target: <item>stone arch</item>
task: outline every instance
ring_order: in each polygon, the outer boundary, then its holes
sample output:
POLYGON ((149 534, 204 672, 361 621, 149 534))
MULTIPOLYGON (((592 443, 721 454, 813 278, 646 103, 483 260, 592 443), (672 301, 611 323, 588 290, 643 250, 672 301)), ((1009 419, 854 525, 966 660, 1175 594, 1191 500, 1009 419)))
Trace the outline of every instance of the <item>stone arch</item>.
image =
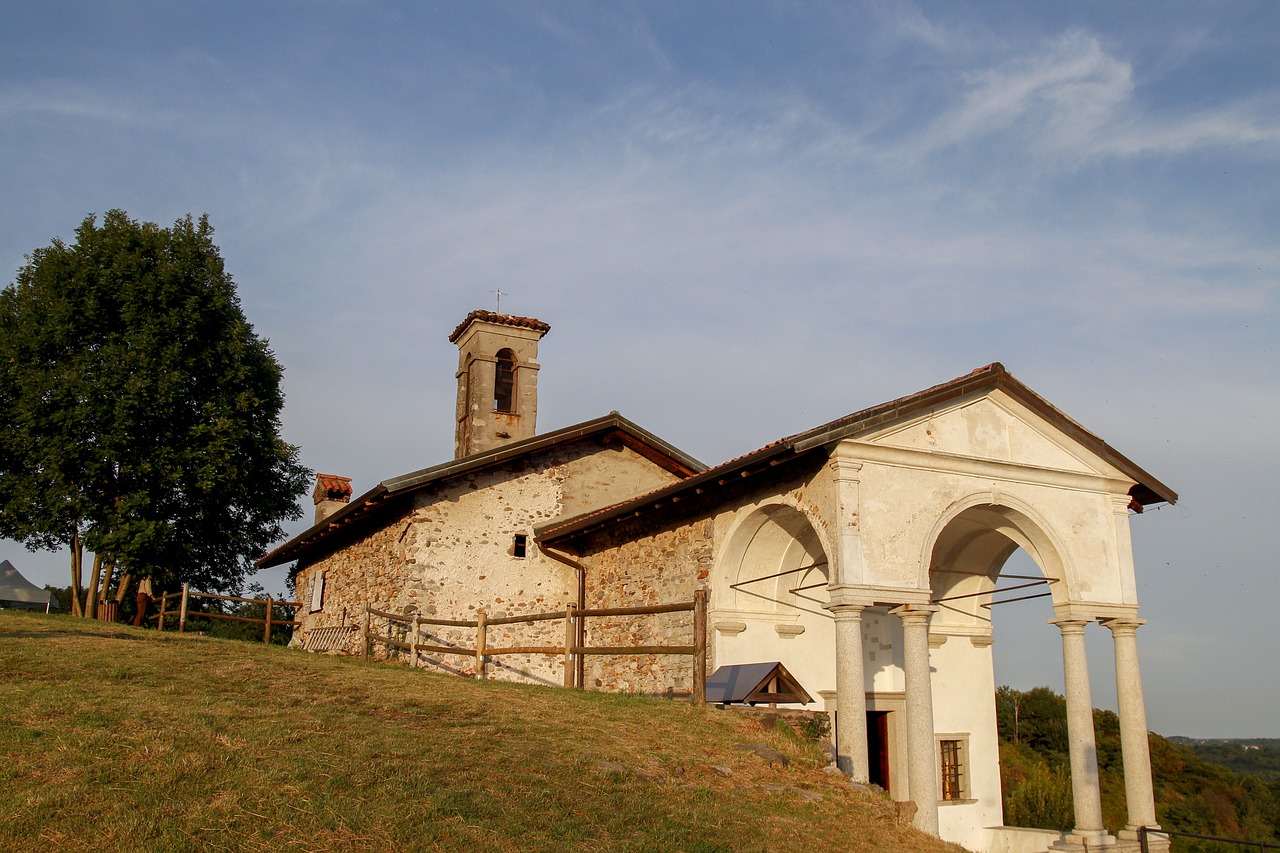
POLYGON ((494 372, 494 392, 493 411, 501 413, 514 413, 516 409, 516 379, 518 359, 515 353, 512 349, 504 347, 496 353, 494 372))
POLYGON ((938 520, 927 541, 922 560, 921 588, 929 590, 934 601, 944 599, 937 623, 968 624, 978 628, 990 629, 990 615, 983 606, 990 598, 1008 558, 1019 548, 1025 551, 1048 582, 1047 590, 1028 589, 1028 594, 1047 591, 1056 606, 1071 599, 1068 568, 1063 555, 1067 552, 1054 532, 1054 528, 1037 509, 1014 497, 985 493, 973 495, 952 504, 938 520))
POLYGON ((792 592, 796 587, 829 581, 831 572, 829 553, 818 526, 803 510, 784 500, 775 500, 743 509, 733 521, 716 562, 713 606, 723 610, 746 611, 781 617, 795 615, 799 609, 815 609, 804 604, 807 599, 792 592), (805 567, 811 568, 786 574, 780 573, 805 567), (735 589, 733 585, 755 581, 735 589))

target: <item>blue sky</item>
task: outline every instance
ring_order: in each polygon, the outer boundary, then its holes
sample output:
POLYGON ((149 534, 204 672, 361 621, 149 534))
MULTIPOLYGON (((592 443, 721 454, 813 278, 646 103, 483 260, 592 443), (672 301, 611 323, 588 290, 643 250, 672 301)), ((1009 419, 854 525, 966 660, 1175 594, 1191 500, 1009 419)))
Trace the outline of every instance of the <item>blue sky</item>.
MULTIPOLYGON (((1145 627, 1139 638, 1152 729, 1168 734, 1279 737, 1280 668, 1273 653, 1279 475, 1280 197, 1280 5, 1272 3, 358 3, 0 2, 0 264, 8 282, 28 252, 112 207, 158 223, 208 212, 249 317, 285 366, 285 432, 311 468, 353 476, 358 490, 452 454, 453 325, 502 288, 504 311, 541 317, 554 327, 542 346, 540 426, 545 430, 617 410, 709 463, 996 361, 1181 493, 1181 503, 1132 519, 1145 627)), ((999 613, 997 645, 998 677, 1017 686, 1062 685, 1056 633, 1035 601, 999 613)), ((66 584, 66 559, 0 542, 0 551, 35 582, 66 584)), ((1089 656, 1097 705, 1114 702, 1106 631, 1095 626, 1089 656)))

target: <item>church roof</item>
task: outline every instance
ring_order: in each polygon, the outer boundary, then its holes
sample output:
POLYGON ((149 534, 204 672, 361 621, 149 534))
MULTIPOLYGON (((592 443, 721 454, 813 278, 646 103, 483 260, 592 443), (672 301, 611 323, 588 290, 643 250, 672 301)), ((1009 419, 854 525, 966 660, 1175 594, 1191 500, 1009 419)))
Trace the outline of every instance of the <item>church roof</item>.
POLYGON ((1136 483, 1129 495, 1140 507, 1162 502, 1176 503, 1176 493, 1015 378, 1002 364, 995 362, 939 385, 849 415, 777 441, 681 481, 621 503, 566 520, 556 520, 535 531, 538 541, 548 544, 600 529, 624 518, 637 516, 661 508, 692 494, 699 495, 839 441, 874 430, 946 402, 980 391, 1003 390, 1066 434, 1121 471, 1136 483))
POLYGON ((519 328, 527 328, 545 335, 551 328, 549 324, 535 318, 524 317, 502 314, 479 309, 471 311, 449 336, 449 341, 454 344, 471 324, 476 321, 519 328))
POLYGON ((704 464, 615 412, 606 416, 520 441, 508 443, 492 449, 385 480, 292 539, 265 555, 256 562, 257 568, 267 568, 292 561, 352 524, 375 516, 397 499, 451 478, 472 474, 541 451, 591 437, 611 437, 663 468, 681 477, 688 477, 706 469, 704 464))

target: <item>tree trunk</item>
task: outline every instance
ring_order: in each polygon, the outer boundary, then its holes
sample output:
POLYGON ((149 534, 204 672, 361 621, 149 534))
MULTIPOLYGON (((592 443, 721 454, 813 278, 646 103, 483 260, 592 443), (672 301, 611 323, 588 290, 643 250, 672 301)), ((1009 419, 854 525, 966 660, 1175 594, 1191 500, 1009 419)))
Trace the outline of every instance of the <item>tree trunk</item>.
POLYGON ((101 585, 99 591, 99 602, 105 602, 109 600, 109 596, 110 588, 116 566, 113 560, 108 559, 104 561, 104 570, 101 585))
POLYGON ((99 586, 102 568, 102 555, 95 552, 91 581, 88 587, 88 599, 85 608, 87 618, 94 619, 98 618, 99 586))
POLYGON ((119 582, 115 596, 115 600, 118 605, 123 601, 128 588, 132 579, 132 572, 126 571, 122 576, 119 582))
POLYGON ((72 531, 71 542, 71 584, 72 612, 73 616, 81 617, 85 615, 83 607, 82 568, 83 554, 77 525, 72 531))

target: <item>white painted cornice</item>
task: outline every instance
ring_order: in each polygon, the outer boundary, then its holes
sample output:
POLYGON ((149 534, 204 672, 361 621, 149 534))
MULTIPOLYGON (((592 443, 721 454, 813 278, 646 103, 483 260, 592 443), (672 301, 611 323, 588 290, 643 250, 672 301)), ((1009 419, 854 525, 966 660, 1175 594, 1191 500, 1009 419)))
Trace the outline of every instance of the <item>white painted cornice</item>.
POLYGON ((841 445, 849 445, 849 455, 866 462, 893 467, 961 475, 1013 483, 1059 488, 1096 494, 1126 495, 1133 485, 1133 481, 1071 471, 956 455, 934 450, 920 450, 881 445, 847 439, 841 445))

